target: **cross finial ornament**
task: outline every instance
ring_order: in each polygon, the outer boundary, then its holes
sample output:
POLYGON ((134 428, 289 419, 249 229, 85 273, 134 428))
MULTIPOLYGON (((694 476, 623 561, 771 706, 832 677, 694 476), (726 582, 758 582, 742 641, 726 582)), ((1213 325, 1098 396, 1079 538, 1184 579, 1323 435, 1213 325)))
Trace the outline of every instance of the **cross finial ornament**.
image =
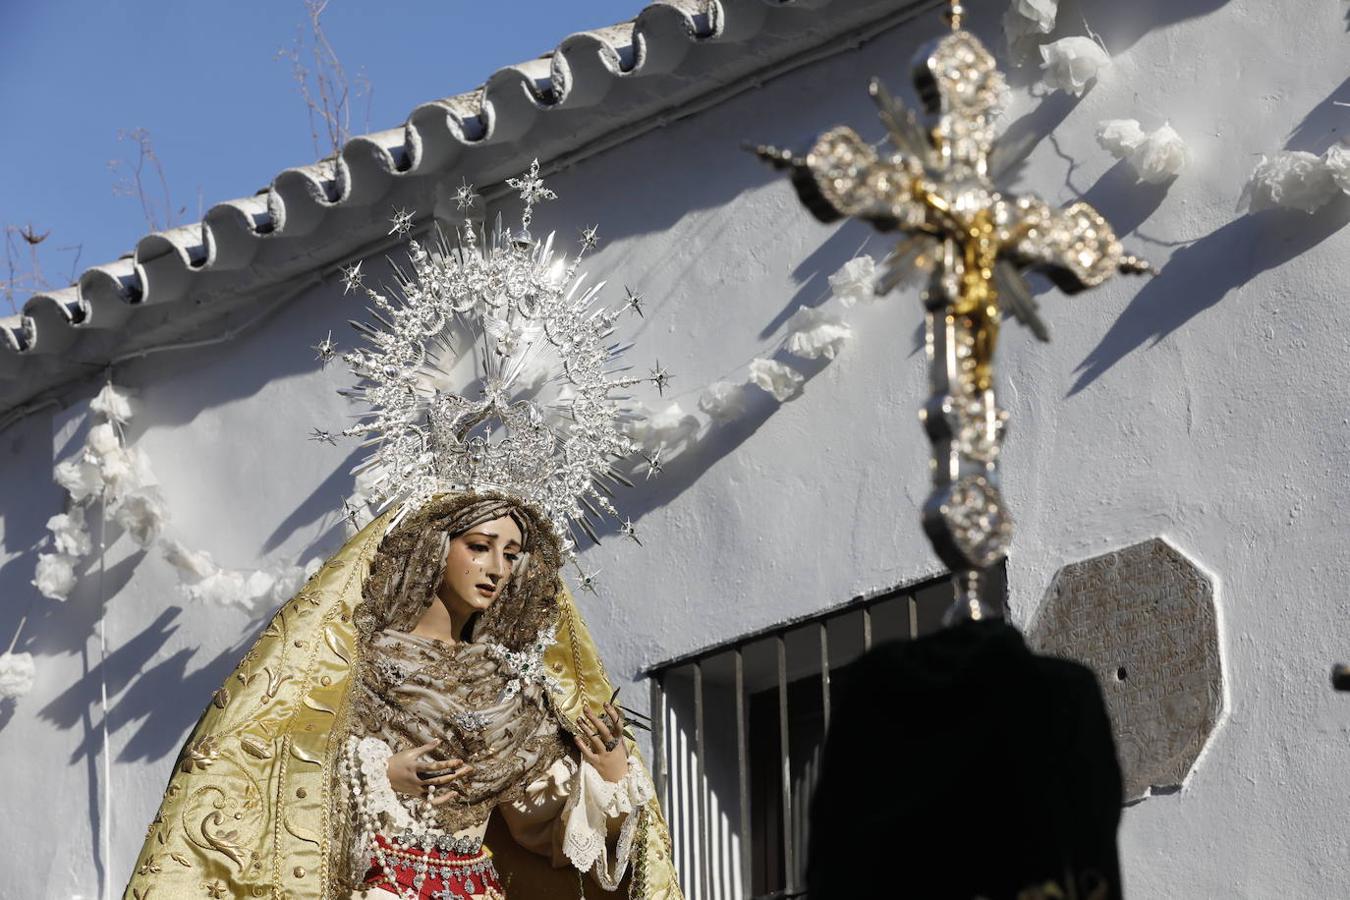
POLYGON ((924 507, 923 524, 940 558, 953 571, 958 596, 948 620, 1000 615, 980 600, 981 573, 1005 557, 1013 528, 1000 494, 997 463, 1007 416, 995 399, 993 360, 1003 305, 1041 340, 1049 340, 1023 270, 1040 269, 1061 289, 1071 293, 1099 285, 1117 272, 1149 272, 1148 263, 1126 254, 1107 221, 1083 201, 1058 210, 1034 195, 1014 195, 996 190, 990 177, 995 115, 1008 89, 992 55, 975 36, 961 29, 963 8, 954 1, 947 12, 953 31, 920 49, 914 64, 914 85, 934 123, 928 128, 875 78, 869 86, 891 146, 880 152, 845 125, 823 133, 804 157, 763 145, 755 152, 777 167, 788 169, 802 203, 822 222, 857 217, 882 232, 897 231, 903 238, 883 263, 875 292, 885 294, 917 267, 932 273, 925 293, 926 343, 932 393, 920 415, 933 446, 934 489, 924 507))

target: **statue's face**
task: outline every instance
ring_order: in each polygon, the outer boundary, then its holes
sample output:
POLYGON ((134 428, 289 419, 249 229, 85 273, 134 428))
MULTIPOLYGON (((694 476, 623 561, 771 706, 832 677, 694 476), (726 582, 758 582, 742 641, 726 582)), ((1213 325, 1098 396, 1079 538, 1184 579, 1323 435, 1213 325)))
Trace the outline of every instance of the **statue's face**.
POLYGON ((458 612, 466 615, 485 610, 498 598, 509 580, 513 566, 522 553, 522 537, 519 527, 511 517, 505 516, 475 526, 450 541, 445 571, 437 594, 458 612))

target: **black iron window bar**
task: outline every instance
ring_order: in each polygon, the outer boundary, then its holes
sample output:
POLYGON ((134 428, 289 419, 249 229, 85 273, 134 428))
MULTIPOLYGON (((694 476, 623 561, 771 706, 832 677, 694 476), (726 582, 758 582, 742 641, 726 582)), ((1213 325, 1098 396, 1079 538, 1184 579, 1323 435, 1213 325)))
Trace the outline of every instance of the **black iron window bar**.
MULTIPOLYGON (((811 616, 795 619, 650 667, 653 776, 672 831, 676 867, 689 900, 786 900, 805 896, 803 877, 810 795, 831 712, 831 684, 850 663, 878 641, 916 637, 937 630, 953 599, 950 575, 861 597, 811 616)), ((1000 565, 990 572, 989 599, 1001 606, 1006 589, 1005 569, 1000 565)))

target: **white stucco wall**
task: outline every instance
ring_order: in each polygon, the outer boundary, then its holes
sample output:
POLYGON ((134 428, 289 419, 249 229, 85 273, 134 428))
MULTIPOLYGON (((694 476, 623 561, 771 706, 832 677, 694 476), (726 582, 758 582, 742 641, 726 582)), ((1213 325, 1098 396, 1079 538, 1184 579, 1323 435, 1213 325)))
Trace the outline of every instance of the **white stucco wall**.
MULTIPOLYGON (((1329 664, 1350 658, 1350 630, 1340 589, 1350 578, 1343 537, 1350 500, 1347 337, 1347 199, 1316 213, 1236 214, 1234 205, 1258 154, 1282 148, 1324 150, 1345 123, 1345 8, 1322 2, 1064 0, 1061 22, 1083 16, 1115 55, 1115 65, 1079 103, 1031 97, 1021 76, 1009 122, 1027 114, 1050 136, 1036 147, 1018 185, 1059 204, 1084 195, 1121 228, 1128 246, 1163 269, 1153 281, 1119 279, 1079 297, 1043 296, 1054 343, 1041 345, 1010 323, 1000 345, 1002 399, 1013 417, 1002 473, 1018 526, 1008 574, 1016 619, 1026 622, 1059 566, 1160 533, 1215 575, 1229 704, 1225 720, 1182 791, 1128 808, 1119 842, 1130 897, 1334 897, 1349 893, 1350 698, 1330 691, 1329 664), (1098 120, 1126 117, 1174 125, 1194 149, 1194 165, 1168 189, 1139 186, 1094 143, 1098 120)), ((835 363, 815 367, 802 397, 780 406, 754 391, 750 412, 623 497, 646 547, 615 539, 585 553, 585 565, 603 570, 601 596, 580 598, 614 677, 633 678, 648 664, 939 570, 919 527, 918 508, 927 493, 927 445, 915 416, 926 389, 918 298, 911 291, 853 311, 855 339, 835 363)), ((0 838, 17 859, 0 874, 3 897, 97 897, 104 877, 119 894, 183 737, 260 625, 238 611, 185 604, 163 559, 132 554, 125 539, 109 548, 104 575, 108 672, 99 678, 97 568, 64 605, 33 598, 33 549, 62 500, 50 468, 65 453, 70 414, 43 412, 0 434, 0 641, 32 604, 21 647, 38 657, 38 685, 30 695, 0 708, 0 838), (100 683, 107 682, 112 781, 100 777, 100 683), (110 872, 95 863, 105 831, 111 831, 110 872), (111 797, 111 819, 95 816, 105 786, 111 797)), ((692 410, 700 389, 775 347, 787 314, 826 295, 825 279, 869 238, 861 226, 819 226, 804 213, 787 183, 738 148, 742 139, 790 144, 842 121, 880 137, 864 84, 873 73, 906 90, 911 49, 942 26, 928 18, 600 155, 551 180, 560 197, 536 221, 567 236, 597 221, 604 241, 589 271, 645 293, 647 318, 629 321, 639 367, 660 358, 676 376, 670 396, 692 410)), ((334 284, 304 294, 255 331, 228 344, 128 365, 115 378, 138 392, 133 437, 150 454, 171 506, 171 535, 231 566, 263 565, 332 550, 342 533, 333 510, 350 487, 348 451, 307 441, 308 429, 342 423, 341 366, 318 371, 307 348, 331 329, 344 342, 357 305, 334 284)), ((975 28, 1003 51, 995 31, 1004 3, 971 3, 975 28)))

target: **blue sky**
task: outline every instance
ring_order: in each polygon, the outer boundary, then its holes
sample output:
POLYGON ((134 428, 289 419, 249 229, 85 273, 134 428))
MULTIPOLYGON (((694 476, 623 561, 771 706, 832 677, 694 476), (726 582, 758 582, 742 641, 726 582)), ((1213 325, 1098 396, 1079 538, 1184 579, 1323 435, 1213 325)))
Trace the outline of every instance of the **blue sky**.
MULTIPOLYGON (((233 0, 227 3, 198 0, 0 0, 0 225, 32 226, 36 233, 50 232, 40 258, 49 281, 64 284, 75 254, 59 248, 82 244, 79 268, 116 259, 150 229, 137 199, 114 194, 118 175, 108 169, 110 159, 136 160, 136 146, 117 133, 146 128, 165 173, 173 208, 186 207, 179 222, 192 222, 213 203, 254 193, 283 169, 316 159, 306 112, 287 61, 276 58, 279 50, 291 48, 306 17, 301 0, 233 0)), ((633 18, 645 0, 587 0, 583 3, 536 0, 405 0, 389 4, 368 0, 331 0, 321 22, 348 75, 363 71, 370 84, 369 131, 395 127, 420 103, 473 89, 495 69, 546 53, 568 34, 633 18)), ((353 110, 352 133, 367 131, 365 99, 353 110)), ((0 300, 0 317, 14 311, 0 300)))

